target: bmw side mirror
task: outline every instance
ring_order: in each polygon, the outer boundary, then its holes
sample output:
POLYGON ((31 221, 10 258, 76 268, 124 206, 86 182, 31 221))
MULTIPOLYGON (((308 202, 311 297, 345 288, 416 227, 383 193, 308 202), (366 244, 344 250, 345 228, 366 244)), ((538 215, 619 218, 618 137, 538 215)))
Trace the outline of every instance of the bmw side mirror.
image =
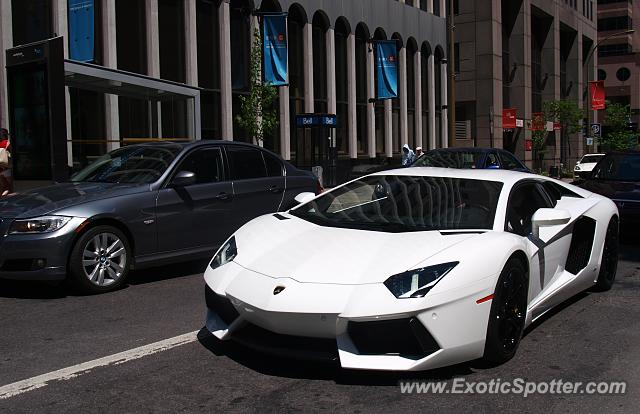
POLYGON ((293 199, 299 204, 303 204, 307 202, 316 197, 317 196, 313 193, 309 192, 304 192, 299 194, 293 199))
POLYGON ((567 224, 571 219, 571 214, 568 210, 549 208, 541 208, 535 212, 532 218, 532 232, 534 236, 544 241, 548 238, 554 233, 545 231, 546 228, 554 226, 567 224))
POLYGON ((179 171, 173 178, 171 182, 171 187, 185 187, 196 183, 196 174, 190 171, 179 171))

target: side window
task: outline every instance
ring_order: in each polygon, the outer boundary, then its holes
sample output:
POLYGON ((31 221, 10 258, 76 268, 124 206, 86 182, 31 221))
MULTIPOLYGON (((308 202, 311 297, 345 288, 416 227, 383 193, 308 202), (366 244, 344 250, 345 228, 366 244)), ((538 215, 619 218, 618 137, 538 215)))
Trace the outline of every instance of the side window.
POLYGON ((526 183, 520 185, 513 190, 510 196, 507 209, 505 230, 522 236, 526 236, 530 234, 532 230, 532 216, 538 209, 550 207, 546 198, 535 183, 526 183))
POLYGON ((501 152, 500 155, 503 164, 503 168, 507 170, 513 170, 517 169, 522 168, 522 166, 520 162, 511 154, 507 152, 501 152))
POLYGON ((487 156, 485 160, 485 163, 484 168, 491 168, 496 169, 494 168, 499 168, 499 163, 498 159, 497 154, 492 152, 492 153, 487 154, 487 156))
POLYGON ((262 152, 265 162, 268 176, 272 177, 283 176, 283 166, 281 161, 276 157, 271 154, 266 152, 262 152))
POLYGON ((180 164, 176 171, 190 171, 196 174, 196 184, 213 183, 225 180, 221 149, 219 148, 204 148, 198 149, 188 155, 180 164))
POLYGON ((267 171, 261 150, 252 148, 235 147, 227 147, 227 151, 231 167, 231 175, 232 179, 237 180, 260 178, 267 177, 267 171))
POLYGON ((561 185, 551 181, 543 181, 542 185, 549 196, 553 200, 554 208, 557 203, 557 201, 564 197, 582 198, 581 196, 574 192, 566 188, 561 185))

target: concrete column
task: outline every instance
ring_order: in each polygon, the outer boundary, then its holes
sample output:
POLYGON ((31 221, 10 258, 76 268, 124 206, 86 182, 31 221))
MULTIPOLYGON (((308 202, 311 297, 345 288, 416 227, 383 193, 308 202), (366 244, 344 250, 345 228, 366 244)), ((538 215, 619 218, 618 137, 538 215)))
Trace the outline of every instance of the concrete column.
MULTIPOLYGON (((145 7, 146 19, 147 63, 147 75, 154 78, 160 78, 160 64, 159 39, 158 0, 146 0, 145 7)), ((152 107, 157 109, 157 125, 158 137, 162 137, 162 116, 160 103, 158 103, 152 107)))
POLYGON ((428 131, 429 149, 433 149, 437 148, 436 141, 437 141, 436 134, 436 126, 435 89, 435 57, 433 53, 431 53, 428 58, 427 81, 427 88, 429 92, 428 100, 429 120, 428 131))
MULTIPOLYGON (((414 6, 419 9, 421 6, 421 0, 415 0, 414 2, 414 6)), ((422 0, 425 1, 427 0, 422 0)))
POLYGON ((393 135, 392 100, 388 99, 384 101, 384 110, 385 140, 385 151, 387 158, 391 158, 393 154, 393 146, 392 133, 393 135))
MULTIPOLYGON (((103 65, 108 68, 117 69, 116 22, 116 10, 114 1, 102 1, 101 3, 103 20, 102 24, 103 54, 103 65)), ((105 94, 105 130, 107 141, 107 151, 120 148, 119 106, 118 96, 110 94, 105 94)))
POLYGON ((447 64, 443 62, 441 65, 441 74, 440 72, 441 80, 441 100, 443 108, 441 110, 441 131, 442 135, 441 140, 442 144, 442 148, 448 148, 448 108, 444 108, 445 105, 448 105, 447 90, 447 81, 448 75, 447 68, 447 64))
MULTIPOLYGON (((530 0, 523 0, 522 5, 517 16, 510 38, 511 60, 518 66, 512 66, 511 70, 513 77, 511 81, 510 106, 517 109, 518 118, 525 120, 532 120, 532 95, 531 38, 531 9, 530 0)), ((515 150, 515 155, 526 163, 529 167, 533 168, 533 151, 525 151, 525 140, 531 139, 532 134, 529 128, 519 128, 514 131, 514 139, 517 143, 515 150)), ((502 81, 507 82, 507 78, 502 81)))
MULTIPOLYGON (((368 154, 370 158, 376 158, 376 128, 375 109, 373 101, 372 102, 367 103, 367 132, 368 154)), ((367 84, 367 98, 375 98, 375 86, 374 77, 375 69, 374 52, 368 52, 367 55, 366 74, 367 84)))
MULTIPOLYGON (((327 75, 327 90, 328 112, 332 114, 337 114, 337 101, 336 80, 335 57, 335 33, 333 28, 329 28, 326 33, 326 39, 327 67, 326 71, 327 75)), ((342 120, 339 122, 347 122, 347 120, 342 120)))
MULTIPOLYGON (((582 90, 583 91, 585 87, 584 71, 582 62, 584 54, 583 32, 581 26, 578 30, 577 39, 577 54, 578 58, 576 72, 577 80, 577 84, 572 87, 577 90, 577 101, 580 108, 584 110, 585 106, 585 102, 582 90)), ((587 151, 584 150, 585 146, 585 137, 581 132, 577 132, 577 146, 573 148, 575 156, 580 157, 587 151)))
MULTIPOLYGON (((402 47, 399 52, 399 100, 400 112, 399 116, 400 128, 400 146, 402 146, 408 142, 408 125, 407 82, 407 65, 406 48, 402 47)), ((409 62, 409 64, 413 64, 413 62, 409 62)))
POLYGON ((350 158, 354 159, 358 157, 357 136, 357 122, 356 99, 356 69, 355 46, 355 33, 349 33, 347 40, 347 64, 348 102, 348 128, 349 150, 350 158))
POLYGON ((304 82, 304 89, 305 105, 304 103, 305 112, 310 113, 314 113, 314 96, 313 73, 313 48, 312 23, 306 23, 302 29, 303 50, 304 82))
POLYGON ((13 47, 12 24, 12 6, 11 1, 0 1, 0 79, 0 127, 7 128, 11 133, 11 125, 9 124, 8 109, 8 100, 6 74, 5 50, 13 47))
POLYGON ((287 160, 291 160, 291 135, 290 130, 291 126, 290 123, 289 86, 281 86, 279 89, 279 104, 280 140, 281 156, 287 160))
POLYGON ((439 0, 421 0, 427 2, 427 12, 433 14, 433 2, 439 0))
MULTIPOLYGON (((196 0, 184 0, 185 41, 186 84, 197 87, 198 83, 197 43, 197 35, 196 4, 196 0)), ((193 140, 201 134, 195 134, 195 122, 188 122, 187 127, 187 136, 193 140)), ((195 115, 195 107, 191 99, 187 106, 187 119, 192 120, 195 115)))
POLYGON ((440 17, 446 17, 446 8, 447 0, 432 0, 435 1, 440 1, 440 17))
MULTIPOLYGON (((221 68, 220 72, 221 102, 221 126, 222 138, 226 140, 233 140, 233 125, 232 102, 231 52, 230 33, 230 11, 228 1, 221 1, 218 14, 219 20, 220 58, 220 62, 221 68)), ((281 87, 280 100, 281 113, 283 104, 282 93, 281 87)), ((281 120, 281 135, 285 128, 281 120)), ((287 94, 286 104, 288 109, 288 90, 287 94)), ((288 111, 287 109, 286 114, 288 118, 288 111)))
POLYGON ((428 148, 428 141, 423 140, 423 133, 422 112, 423 108, 422 95, 422 81, 421 58, 421 51, 416 51, 413 63, 408 63, 414 65, 415 87, 415 111, 416 113, 414 118, 416 142, 425 149, 428 148))

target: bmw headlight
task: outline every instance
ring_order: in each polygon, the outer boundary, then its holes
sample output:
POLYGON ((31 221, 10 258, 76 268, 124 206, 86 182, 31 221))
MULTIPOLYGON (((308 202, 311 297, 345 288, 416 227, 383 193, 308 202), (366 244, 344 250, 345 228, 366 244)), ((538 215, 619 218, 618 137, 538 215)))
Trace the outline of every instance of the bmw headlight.
POLYGON ((412 270, 392 276, 384 282, 385 286, 398 298, 422 298, 447 274, 460 262, 450 262, 418 269, 412 270))
POLYGON ((218 251, 210 263, 210 268, 215 269, 223 265, 232 261, 236 257, 238 253, 236 244, 235 237, 231 237, 218 251))
POLYGON ((65 226, 71 219, 71 217, 57 216, 44 216, 36 218, 15 220, 11 224, 8 233, 11 234, 33 234, 50 233, 58 230, 65 226))

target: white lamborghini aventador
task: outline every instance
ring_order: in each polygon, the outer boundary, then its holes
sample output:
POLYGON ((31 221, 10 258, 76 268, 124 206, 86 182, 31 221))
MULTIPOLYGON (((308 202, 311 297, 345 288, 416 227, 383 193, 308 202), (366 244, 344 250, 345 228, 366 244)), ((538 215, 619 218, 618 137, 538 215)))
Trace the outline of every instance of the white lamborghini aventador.
POLYGON ((410 168, 368 175, 315 197, 307 194, 297 197, 301 204, 288 212, 264 215, 243 226, 217 251, 205 273, 207 310, 206 327, 220 340, 230 339, 258 350, 302 358, 335 357, 344 368, 388 370, 425 370, 483 357, 493 363, 501 363, 514 356, 525 327, 558 304, 589 287, 604 291, 611 287, 616 273, 618 249, 618 211, 613 201, 574 186, 537 175, 498 170, 463 170, 428 168, 410 168))

